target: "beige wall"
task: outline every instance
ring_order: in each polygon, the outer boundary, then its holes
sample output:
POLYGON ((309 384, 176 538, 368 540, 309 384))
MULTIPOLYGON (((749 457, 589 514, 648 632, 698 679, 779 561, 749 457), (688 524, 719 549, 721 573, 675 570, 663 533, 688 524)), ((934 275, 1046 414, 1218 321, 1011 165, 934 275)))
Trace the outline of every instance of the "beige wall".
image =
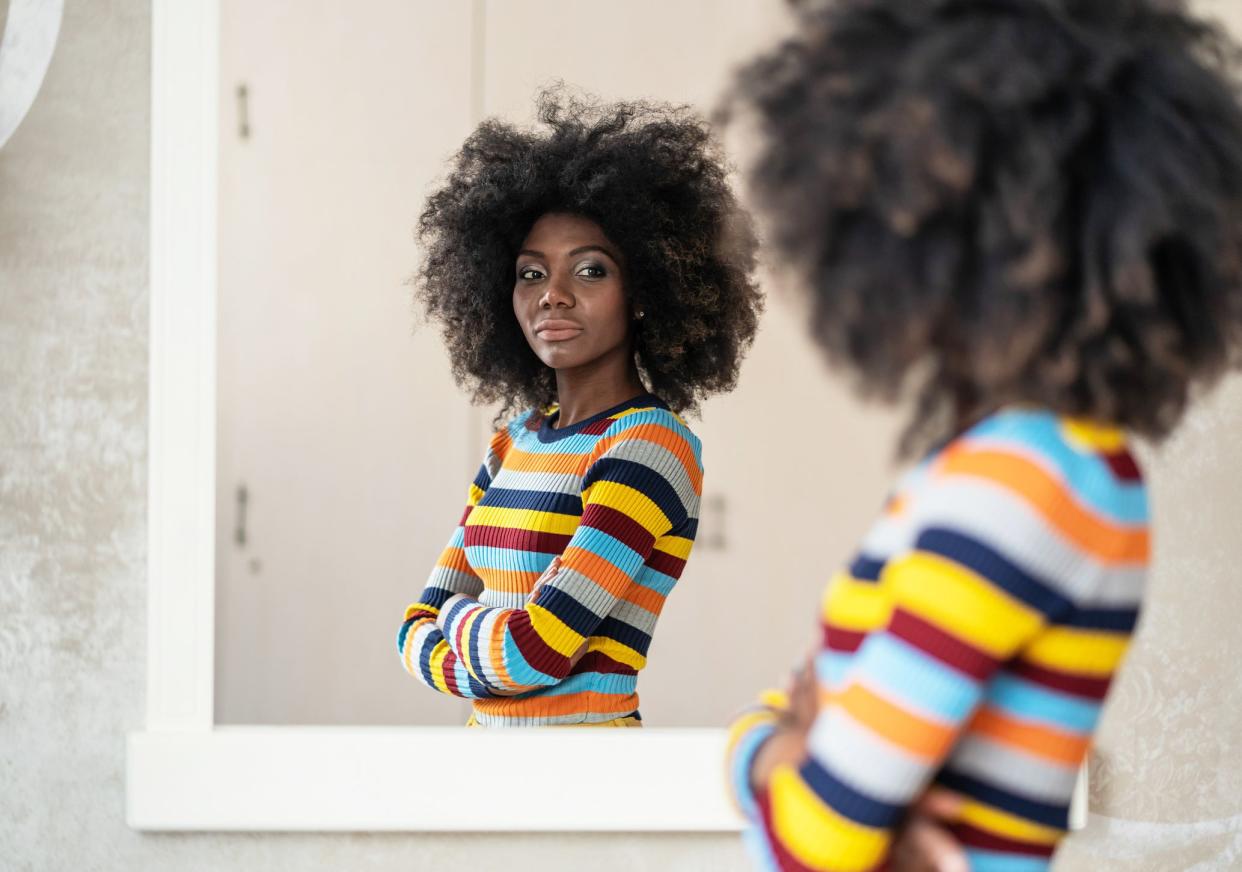
MULTIPOLYGON (((149 8, 143 0, 69 0, 56 56, 36 106, 0 156, 0 613, 0 857, 5 870, 134 870, 462 868, 682 870, 746 868, 735 838, 727 836, 140 835, 123 824, 123 736, 142 724, 144 627, 147 277, 146 264, 149 8)), ((1108 709, 1097 756, 1093 827, 1068 843, 1060 869, 1229 869, 1242 860, 1242 697, 1236 665, 1242 653, 1232 623, 1242 611, 1242 590, 1233 568, 1242 561, 1237 519, 1242 469, 1242 383, 1235 381, 1194 414, 1178 438, 1149 460, 1158 525, 1157 573, 1139 641, 1108 709)))

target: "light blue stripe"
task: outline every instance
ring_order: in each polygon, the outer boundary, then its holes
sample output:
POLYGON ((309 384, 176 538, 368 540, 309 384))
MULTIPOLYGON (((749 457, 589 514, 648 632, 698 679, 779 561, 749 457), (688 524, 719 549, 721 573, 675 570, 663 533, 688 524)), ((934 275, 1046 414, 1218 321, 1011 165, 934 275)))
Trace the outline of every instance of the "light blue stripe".
POLYGON ((498 548, 490 546, 470 546, 465 549, 468 562, 473 569, 497 569, 513 571, 524 571, 542 573, 550 564, 556 554, 515 549, 498 548))
POLYGON ((1048 860, 1042 858, 992 852, 974 849, 967 849, 965 853, 969 862, 969 868, 974 872, 1047 872, 1049 865, 1048 860))
POLYGON ((666 597, 676 584, 676 579, 650 567, 643 567, 634 577, 634 581, 641 586, 654 591, 666 597))
POLYGON ((534 686, 547 686, 555 683, 554 677, 535 669, 524 659, 510 631, 506 628, 504 634, 503 647, 504 665, 512 682, 517 685, 534 686))
POLYGON ((1106 461, 1098 455, 1079 453, 1067 443, 1058 419, 1049 412, 1014 411, 999 414, 984 420, 967 434, 967 440, 977 438, 1011 443, 1043 456, 1059 471, 1065 483, 1083 503, 1111 519, 1123 524, 1137 525, 1147 523, 1149 516, 1146 489, 1141 482, 1127 483, 1117 481, 1106 461))
POLYGON ((982 688, 971 679, 918 651, 902 640, 883 633, 873 633, 867 638, 858 652, 855 667, 868 683, 899 704, 907 702, 921 711, 950 723, 957 723, 965 719, 976 706, 982 694, 982 688))
POLYGON ((767 839, 767 834, 760 822, 747 827, 743 832, 743 840, 751 856, 754 866, 761 872, 781 872, 780 867, 772 851, 767 839))
POLYGON ((608 694, 627 695, 635 692, 638 676, 630 675, 591 673, 583 673, 570 676, 558 684, 547 687, 539 693, 540 697, 566 695, 586 691, 608 694))
POLYGON ((572 546, 582 548, 609 561, 627 575, 632 577, 643 563, 644 558, 628 546, 607 533, 592 527, 583 525, 578 528, 571 541, 572 546))
POLYGON ((750 773, 758 747, 775 731, 775 725, 768 723, 760 723, 748 730, 737 742, 730 762, 729 775, 735 797, 744 814, 749 818, 756 821, 760 819, 753 792, 750 785, 750 773))
POLYGON ((821 651, 815 655, 815 666, 816 674, 820 684, 834 689, 839 687, 853 662, 853 654, 844 652, 832 651, 821 651))
POLYGON ((986 698, 989 703, 1017 717, 1035 721, 1077 732, 1086 733, 1093 730, 1099 717, 1100 708, 1099 704, 1076 699, 1057 691, 1037 686, 1016 676, 1001 673, 989 685, 986 692, 986 698))

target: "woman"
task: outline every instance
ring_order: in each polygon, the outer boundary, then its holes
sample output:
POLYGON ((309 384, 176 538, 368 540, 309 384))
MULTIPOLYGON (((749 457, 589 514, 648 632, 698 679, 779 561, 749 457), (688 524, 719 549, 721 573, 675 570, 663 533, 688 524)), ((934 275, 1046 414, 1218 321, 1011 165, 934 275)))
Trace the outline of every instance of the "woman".
POLYGON ((640 726, 636 683, 664 601, 683 569, 695 536, 703 476, 699 442, 680 416, 710 394, 731 389, 756 328, 762 301, 752 279, 755 243, 727 185, 720 154, 704 123, 684 109, 640 102, 595 106, 550 92, 541 97, 539 116, 546 131, 530 132, 488 120, 466 141, 444 186, 431 195, 418 227, 426 250, 417 292, 430 317, 441 322, 456 377, 479 401, 526 409, 497 431, 469 492, 465 513, 416 602, 407 608, 397 643, 406 670, 437 691, 474 700, 473 725, 581 725, 640 726))
POLYGON ((892 860, 893 832, 919 803, 935 807, 975 870, 1044 870, 1065 830, 1074 780, 1139 614, 1149 558, 1148 498, 1127 432, 1158 441, 1177 425, 1193 393, 1239 360, 1242 305, 1242 115, 1228 65, 1237 48, 1175 3, 1140 0, 841 0, 804 6, 799 33, 743 72, 736 97, 755 115, 765 140, 753 174, 757 199, 772 217, 772 241, 812 297, 812 334, 832 361, 845 364, 872 395, 919 398, 905 445, 931 447, 896 487, 853 560, 830 581, 822 606, 823 643, 789 701, 774 695, 737 722, 731 756, 734 791, 753 824, 753 843, 763 865, 785 869, 867 870, 892 860))

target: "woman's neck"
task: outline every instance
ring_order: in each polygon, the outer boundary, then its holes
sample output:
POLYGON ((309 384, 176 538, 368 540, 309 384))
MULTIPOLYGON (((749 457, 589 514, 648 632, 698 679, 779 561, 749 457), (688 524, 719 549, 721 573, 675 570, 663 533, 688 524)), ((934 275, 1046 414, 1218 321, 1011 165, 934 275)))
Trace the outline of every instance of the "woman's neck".
POLYGON ((612 355, 610 359, 601 359, 575 369, 560 369, 556 371, 558 405, 557 428, 570 426, 646 392, 631 353, 627 350, 621 355, 612 355))

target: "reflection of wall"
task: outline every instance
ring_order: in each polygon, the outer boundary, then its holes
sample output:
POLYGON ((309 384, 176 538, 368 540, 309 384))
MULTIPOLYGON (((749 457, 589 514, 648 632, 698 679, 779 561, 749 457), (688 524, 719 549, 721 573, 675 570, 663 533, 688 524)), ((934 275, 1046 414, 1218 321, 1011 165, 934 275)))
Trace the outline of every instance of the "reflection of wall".
MULTIPOLYGON (((608 870, 742 870, 748 868, 733 836, 225 835, 138 835, 123 824, 123 735, 142 726, 145 634, 146 222, 150 14, 146 0, 67 4, 60 45, 39 101, 0 159, 0 604, 0 853, 6 870, 56 870, 357 869, 502 868, 516 872, 570 868, 608 870)), ((1236 867, 1242 748, 1237 636, 1227 622, 1242 611, 1242 591, 1233 568, 1242 562, 1236 515, 1242 474, 1242 391, 1236 381, 1189 421, 1183 434, 1151 465, 1160 526, 1160 568, 1140 641, 1114 697, 1102 736, 1095 811, 1104 813, 1064 851, 1061 870, 1212 870, 1236 867)))

